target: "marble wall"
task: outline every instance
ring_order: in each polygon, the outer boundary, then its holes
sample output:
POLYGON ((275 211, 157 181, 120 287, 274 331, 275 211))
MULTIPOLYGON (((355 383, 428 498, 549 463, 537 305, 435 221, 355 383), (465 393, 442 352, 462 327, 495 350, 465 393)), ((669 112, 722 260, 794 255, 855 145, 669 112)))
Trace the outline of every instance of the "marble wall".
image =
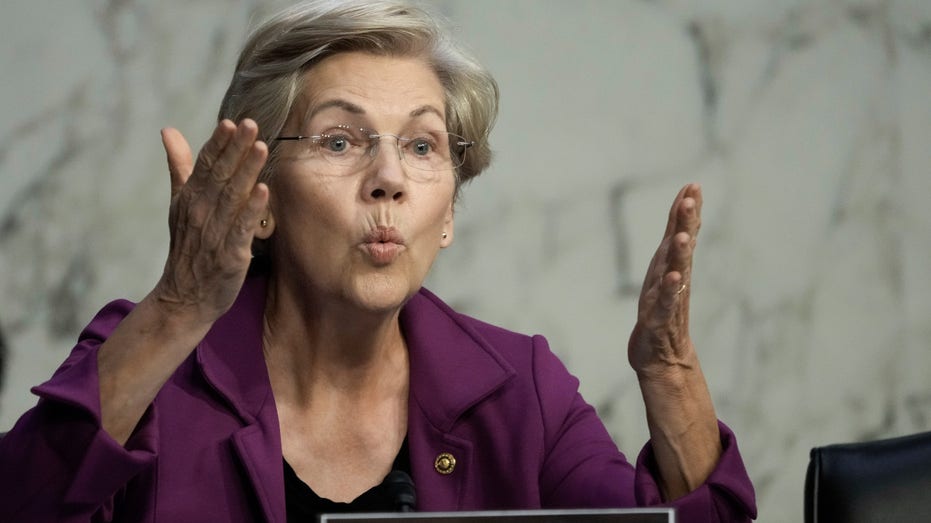
MULTIPOLYGON (((931 3, 924 0, 655 0, 651 1, 435 0, 436 8, 450 17, 459 34, 496 75, 503 91, 501 114, 493 139, 498 158, 491 169, 467 188, 457 214, 456 245, 443 252, 427 285, 462 310, 513 329, 544 334, 583 383, 583 393, 599 410, 623 451, 635 455, 647 435, 635 376, 626 365, 625 341, 634 320, 639 282, 662 231, 669 203, 681 184, 695 180, 704 186, 705 208, 693 285, 693 331, 721 418, 735 429, 758 493, 762 521, 800 522, 807 452, 813 445, 884 437, 931 429, 931 234, 931 3)), ((168 181, 157 130, 167 124, 181 129, 194 144, 205 141, 249 21, 286 2, 251 0, 5 0, 0 19, 0 181, 0 325, 6 339, 7 365, 0 401, 0 430, 5 430, 35 401, 27 389, 45 379, 65 356, 82 325, 112 297, 141 298, 156 280, 165 257, 168 181)))

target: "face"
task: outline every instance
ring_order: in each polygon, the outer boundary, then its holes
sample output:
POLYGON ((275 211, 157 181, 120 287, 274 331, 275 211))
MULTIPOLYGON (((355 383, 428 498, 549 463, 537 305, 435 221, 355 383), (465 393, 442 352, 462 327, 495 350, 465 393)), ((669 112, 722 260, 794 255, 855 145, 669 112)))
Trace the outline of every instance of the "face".
MULTIPOLYGON (((311 141, 284 141, 279 144, 280 159, 271 181, 270 226, 265 234, 272 235, 272 251, 278 276, 293 279, 316 299, 376 311, 394 311, 419 289, 438 252, 453 241, 454 170, 424 171, 408 164, 424 161, 421 155, 431 146, 422 142, 402 144, 403 161, 393 135, 378 139, 378 147, 360 163, 371 162, 357 170, 341 167, 339 156, 350 144, 338 139, 313 145, 311 141)), ((286 136, 338 135, 341 128, 368 129, 375 133, 412 137, 424 131, 446 131, 444 93, 438 77, 424 60, 417 58, 386 57, 360 53, 342 53, 327 58, 307 72, 305 87, 282 134, 286 136)))

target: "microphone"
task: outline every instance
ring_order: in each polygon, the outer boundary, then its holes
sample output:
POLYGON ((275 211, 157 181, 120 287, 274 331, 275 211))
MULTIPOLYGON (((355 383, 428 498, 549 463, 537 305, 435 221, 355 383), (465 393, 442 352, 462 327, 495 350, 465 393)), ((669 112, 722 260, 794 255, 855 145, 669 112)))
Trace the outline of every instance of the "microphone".
POLYGON ((389 493, 398 512, 413 512, 416 504, 416 494, 414 484, 410 476, 405 472, 401 470, 392 470, 385 479, 389 493))

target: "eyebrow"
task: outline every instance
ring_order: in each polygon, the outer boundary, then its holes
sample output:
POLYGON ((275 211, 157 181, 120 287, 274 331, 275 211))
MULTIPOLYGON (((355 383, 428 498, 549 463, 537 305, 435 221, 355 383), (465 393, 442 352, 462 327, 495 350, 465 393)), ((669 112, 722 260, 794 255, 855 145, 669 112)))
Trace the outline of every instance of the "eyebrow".
POLYGON ((418 117, 424 114, 429 113, 433 113, 440 117, 445 123, 445 115, 441 113, 438 109, 431 105, 424 105, 410 112, 409 115, 411 118, 418 117))
POLYGON ((308 115, 308 119, 312 119, 315 115, 324 110, 335 107, 354 114, 365 114, 365 110, 361 107, 348 101, 338 99, 326 101, 315 106, 308 115))
MULTIPOLYGON (((363 115, 367 112, 360 106, 342 99, 335 99, 323 102, 315 106, 308 115, 308 119, 312 119, 317 114, 329 108, 337 108, 354 114, 363 115)), ((414 118, 421 116, 428 113, 432 113, 438 115, 445 123, 445 115, 432 105, 427 104, 420 107, 416 108, 409 113, 409 117, 414 118)))

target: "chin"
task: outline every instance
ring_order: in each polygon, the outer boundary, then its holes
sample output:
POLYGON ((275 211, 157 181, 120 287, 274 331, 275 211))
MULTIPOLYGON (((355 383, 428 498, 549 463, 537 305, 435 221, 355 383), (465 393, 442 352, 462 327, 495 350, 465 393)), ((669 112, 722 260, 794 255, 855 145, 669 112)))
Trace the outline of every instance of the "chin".
POLYGON ((404 279, 384 276, 370 276, 359 282, 352 291, 352 301, 356 302, 361 308, 373 312, 394 312, 401 308, 412 295, 419 289, 420 285, 414 286, 404 279))

